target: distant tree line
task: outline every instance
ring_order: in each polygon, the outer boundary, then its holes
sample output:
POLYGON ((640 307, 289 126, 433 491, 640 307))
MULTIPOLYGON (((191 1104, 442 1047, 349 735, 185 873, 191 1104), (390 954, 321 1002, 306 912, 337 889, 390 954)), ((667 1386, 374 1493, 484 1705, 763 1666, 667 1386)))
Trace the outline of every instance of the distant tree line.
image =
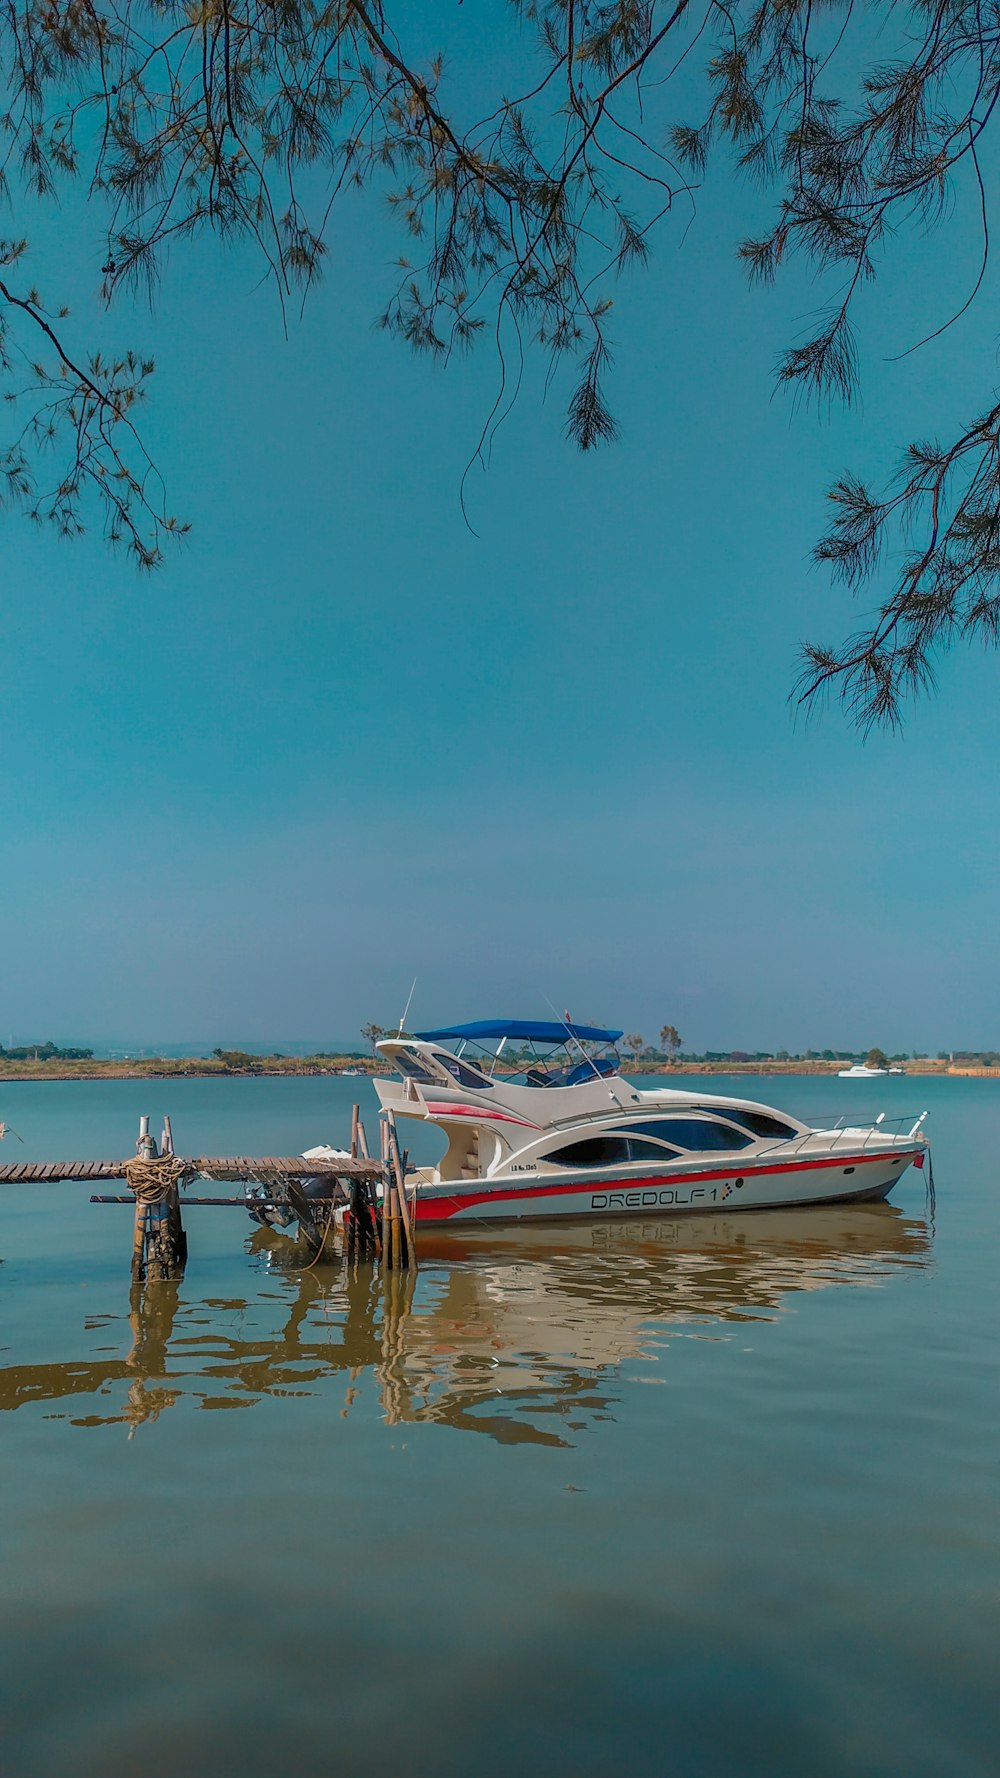
POLYGON ((212 1051, 212 1057, 226 1069, 245 1072, 263 1071, 274 1061, 294 1060, 303 1063, 349 1059, 362 1059, 359 1051, 327 1051, 319 1050, 302 1057, 288 1058, 280 1052, 261 1054, 235 1049, 217 1048, 212 1051))
POLYGON ((919 1059, 920 1052, 901 1052, 889 1054, 877 1046, 867 1050, 835 1051, 831 1049, 816 1050, 811 1048, 798 1052, 790 1052, 783 1047, 776 1050, 749 1052, 735 1049, 727 1052, 682 1053, 679 1059, 683 1062, 756 1062, 821 1061, 850 1063, 862 1061, 873 1067, 919 1059))
POLYGON ((19 1061, 86 1060, 93 1058, 93 1049, 69 1047, 62 1048, 49 1041, 43 1044, 31 1044, 6 1048, 0 1044, 0 1059, 19 1061))

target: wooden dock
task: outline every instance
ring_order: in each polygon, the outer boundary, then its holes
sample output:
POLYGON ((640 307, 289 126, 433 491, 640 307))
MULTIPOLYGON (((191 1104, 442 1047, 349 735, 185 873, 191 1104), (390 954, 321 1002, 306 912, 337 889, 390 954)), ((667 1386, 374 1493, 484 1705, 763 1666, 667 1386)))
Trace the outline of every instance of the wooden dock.
MULTIPOLYGON (((252 1183, 282 1182, 291 1178, 322 1177, 377 1180, 382 1176, 382 1163, 362 1158, 306 1159, 302 1156, 284 1157, 232 1157, 180 1157, 185 1174, 222 1181, 246 1181, 252 1183)), ((0 1167, 0 1184, 19 1184, 73 1181, 89 1182, 125 1178, 134 1156, 119 1160, 73 1160, 54 1162, 3 1163, 0 1167)))
POLYGON ((416 1268, 416 1253, 405 1180, 407 1159, 400 1151, 391 1111, 380 1118, 380 1156, 371 1158, 358 1105, 352 1108, 351 1151, 323 1156, 184 1156, 176 1154, 170 1120, 166 1116, 160 1144, 150 1133, 148 1116, 141 1117, 135 1154, 110 1160, 16 1161, 0 1163, 0 1185, 19 1186, 71 1182, 125 1181, 124 1194, 94 1194, 91 1202, 135 1204, 132 1259, 133 1286, 181 1277, 187 1257, 187 1239, 181 1215, 183 1204, 245 1204, 248 1209, 279 1208, 288 1212, 282 1223, 297 1222, 300 1242, 313 1253, 312 1263, 335 1254, 334 1229, 342 1230, 347 1261, 378 1260, 385 1269, 416 1268), (256 1187, 242 1198, 187 1197, 187 1187, 197 1178, 256 1187))

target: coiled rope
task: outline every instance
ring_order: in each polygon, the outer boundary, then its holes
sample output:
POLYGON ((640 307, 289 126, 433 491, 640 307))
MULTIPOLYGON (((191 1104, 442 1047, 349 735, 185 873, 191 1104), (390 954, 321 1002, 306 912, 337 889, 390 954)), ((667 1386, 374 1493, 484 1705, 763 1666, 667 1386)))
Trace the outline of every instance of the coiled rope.
POLYGON ((165 1155, 160 1157, 136 1157, 125 1163, 125 1176, 128 1187, 134 1194, 137 1201, 148 1208, 164 1202, 188 1170, 185 1160, 173 1155, 165 1155))

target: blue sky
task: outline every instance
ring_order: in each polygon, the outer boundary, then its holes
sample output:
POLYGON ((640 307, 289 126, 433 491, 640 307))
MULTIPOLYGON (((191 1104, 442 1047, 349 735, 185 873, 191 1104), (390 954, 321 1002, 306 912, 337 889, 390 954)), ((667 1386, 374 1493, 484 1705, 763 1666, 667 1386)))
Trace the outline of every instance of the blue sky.
POLYGON ((363 1020, 397 1018, 416 975, 415 1022, 560 1009, 654 1034, 670 1019, 692 1047, 996 1045, 996 660, 959 651, 942 663, 938 696, 916 707, 903 736, 861 740, 837 713, 796 725, 786 702, 802 637, 838 638, 856 621, 850 598, 807 565, 829 481, 845 466, 876 473, 910 437, 969 419, 993 386, 995 286, 946 338, 899 365, 885 362, 964 298, 976 256, 965 199, 931 251, 904 239, 862 310, 863 404, 846 414, 796 415, 772 390, 772 364, 822 294, 799 272, 772 293, 749 292, 732 251, 761 202, 718 174, 701 195, 694 226, 666 228, 649 268, 614 291, 616 447, 582 459, 562 438, 565 383, 541 403, 543 364, 530 366, 521 400, 468 489, 473 536, 459 513, 458 484, 496 387, 491 351, 441 372, 371 328, 400 246, 375 200, 351 200, 335 222, 327 279, 287 338, 249 255, 197 246, 168 261, 156 310, 97 315, 98 216, 67 207, 58 226, 76 250, 69 292, 51 219, 32 230, 44 293, 70 299, 77 336, 139 343, 158 358, 147 431, 192 538, 155 577, 143 577, 92 540, 66 545, 3 518, 0 1038, 350 1038, 363 1020))

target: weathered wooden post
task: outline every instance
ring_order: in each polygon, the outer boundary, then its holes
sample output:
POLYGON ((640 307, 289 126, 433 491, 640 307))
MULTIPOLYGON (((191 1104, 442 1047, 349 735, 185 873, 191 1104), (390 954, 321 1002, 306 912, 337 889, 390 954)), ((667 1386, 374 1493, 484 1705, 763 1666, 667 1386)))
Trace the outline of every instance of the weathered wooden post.
MULTIPOLYGON (((187 1257, 187 1239, 181 1216, 179 1190, 180 1174, 175 1167, 171 1171, 172 1177, 165 1196, 165 1233, 167 1246, 166 1263, 168 1268, 163 1276, 176 1276, 175 1268, 179 1265, 182 1273, 187 1257)), ((168 1157, 173 1161, 174 1149, 170 1115, 164 1114, 161 1148, 161 1159, 168 1157)))
POLYGON ((187 1243, 181 1217, 178 1185, 185 1172, 184 1164, 173 1155, 169 1118, 164 1122, 164 1153, 160 1153, 149 1131, 149 1117, 142 1115, 134 1159, 125 1164, 126 1181, 135 1196, 135 1217, 132 1263, 132 1284, 182 1277, 187 1255, 187 1243))
MULTIPOLYGON (((362 1227, 363 1203, 360 1180, 355 1179, 350 1183, 346 1247, 348 1263, 357 1259, 363 1247, 366 1232, 362 1227)), ((352 1160, 359 1159, 359 1139, 360 1107, 356 1102, 352 1107, 352 1121, 350 1151, 352 1160)))
POLYGON ((391 1209, 392 1253, 392 1266, 398 1270, 404 1263, 402 1243, 402 1227, 399 1212, 398 1197, 391 1165, 391 1146, 388 1159, 390 1163, 388 1172, 391 1209))
MULTIPOLYGON (((141 1284, 145 1277, 145 1258, 147 1223, 147 1207, 145 1201, 136 1192, 132 1268, 132 1284, 141 1284)), ((136 1146, 136 1156, 149 1160, 155 1152, 155 1143, 149 1132, 149 1115, 140 1115, 139 1136, 136 1146)))
POLYGON ((405 1248, 405 1263, 407 1267, 415 1269, 417 1264, 414 1234, 406 1198, 405 1179, 405 1168, 401 1157, 394 1115, 391 1109, 387 1115, 390 1152, 397 1199, 399 1204, 400 1220, 405 1248))
POLYGON ((392 1184, 388 1150, 388 1131, 384 1119, 380 1119, 379 1127, 383 1193, 382 1202, 382 1255, 383 1267, 391 1270, 394 1264, 392 1206, 392 1184))
POLYGON ((352 1179, 350 1187, 347 1254, 349 1259, 370 1259, 376 1254, 376 1240, 377 1218, 371 1199, 369 1182, 361 1179, 352 1179))

